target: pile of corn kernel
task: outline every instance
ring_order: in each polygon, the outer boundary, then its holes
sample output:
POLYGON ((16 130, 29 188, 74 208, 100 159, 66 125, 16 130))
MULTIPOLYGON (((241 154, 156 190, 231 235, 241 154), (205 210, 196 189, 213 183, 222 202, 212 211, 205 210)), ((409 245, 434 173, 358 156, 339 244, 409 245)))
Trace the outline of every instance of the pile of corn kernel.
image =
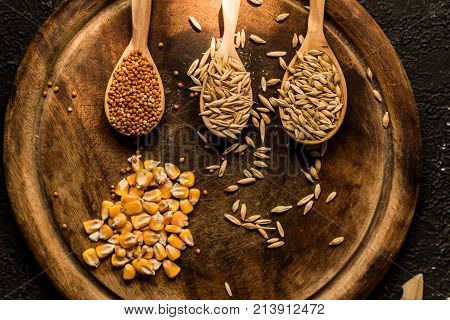
POLYGON ((137 273, 145 276, 152 275, 162 266, 166 274, 170 278, 176 277, 182 269, 175 262, 186 248, 195 244, 190 230, 186 228, 188 224, 188 216, 193 210, 200 198, 200 189, 193 188, 195 181, 195 175, 190 171, 181 172, 179 168, 170 162, 160 167, 160 162, 152 160, 141 161, 140 155, 135 155, 130 158, 132 173, 118 183, 115 187, 115 194, 121 199, 117 202, 103 201, 101 208, 101 218, 83 222, 84 229, 92 242, 105 241, 95 247, 85 250, 82 255, 83 259, 87 265, 97 268, 101 260, 105 259, 111 255, 111 262, 114 267, 123 267, 123 279, 128 280, 134 279, 137 273))

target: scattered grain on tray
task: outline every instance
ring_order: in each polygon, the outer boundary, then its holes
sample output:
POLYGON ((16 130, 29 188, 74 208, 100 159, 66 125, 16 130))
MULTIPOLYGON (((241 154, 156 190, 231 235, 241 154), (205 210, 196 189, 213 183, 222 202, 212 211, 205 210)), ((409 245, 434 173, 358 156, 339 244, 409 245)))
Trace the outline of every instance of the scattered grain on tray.
POLYGON ((311 199, 309 202, 308 201, 306 205, 305 205, 303 214, 305 215, 311 210, 314 203, 313 199, 312 201, 311 199))
POLYGON ((335 246, 339 245, 344 242, 344 237, 338 237, 334 239, 328 244, 331 246, 335 246))
POLYGON ((202 28, 200 24, 194 17, 191 16, 190 15, 189 20, 191 23, 194 29, 195 30, 199 32, 203 29, 202 28))
POLYGON ((289 17, 289 13, 283 13, 279 15, 278 15, 275 20, 276 20, 276 22, 280 23, 284 21, 289 17))

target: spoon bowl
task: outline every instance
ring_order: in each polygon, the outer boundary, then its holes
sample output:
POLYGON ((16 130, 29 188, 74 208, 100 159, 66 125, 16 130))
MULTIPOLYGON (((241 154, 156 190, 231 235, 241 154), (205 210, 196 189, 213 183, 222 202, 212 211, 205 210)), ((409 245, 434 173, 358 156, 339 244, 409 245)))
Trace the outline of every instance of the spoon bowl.
MULTIPOLYGON (((337 120, 335 128, 327 133, 326 136, 319 140, 300 140, 295 137, 294 133, 288 130, 284 130, 295 140, 303 144, 310 145, 318 145, 328 140, 334 136, 339 129, 345 117, 347 106, 347 86, 343 72, 336 57, 328 44, 323 31, 324 12, 325 6, 325 0, 310 0, 310 13, 308 23, 308 30, 305 39, 298 52, 305 53, 311 50, 319 50, 328 56, 333 64, 336 68, 340 77, 340 81, 341 95, 340 99, 342 104, 342 108, 338 119, 337 120)), ((297 53, 288 65, 288 69, 294 67, 298 58, 297 53)), ((282 81, 282 89, 289 76, 289 72, 287 69, 282 81)), ((283 126, 285 126, 284 120, 282 120, 283 126)), ((281 107, 280 109, 280 116, 281 114, 281 107)))
POLYGON ((105 94, 104 109, 109 123, 117 130, 112 124, 112 121, 110 113, 110 107, 108 103, 108 98, 116 70, 120 67, 125 59, 134 51, 139 51, 142 55, 148 61, 155 72, 155 76, 158 82, 160 90, 161 107, 162 109, 157 122, 145 132, 138 135, 148 134, 150 132, 155 128, 162 118, 165 108, 165 100, 163 84, 159 72, 149 51, 148 46, 148 40, 152 0, 131 0, 132 18, 132 38, 116 65, 108 82, 105 94))

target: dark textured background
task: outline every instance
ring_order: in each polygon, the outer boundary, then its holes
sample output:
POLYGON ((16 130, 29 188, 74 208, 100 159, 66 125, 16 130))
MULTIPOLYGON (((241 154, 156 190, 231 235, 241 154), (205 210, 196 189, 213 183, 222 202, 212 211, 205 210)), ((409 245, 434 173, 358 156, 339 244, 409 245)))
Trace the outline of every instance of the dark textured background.
MULTIPOLYGON (((450 131, 450 70, 449 66, 450 28, 450 1, 444 0, 360 0, 362 4, 375 18, 391 41, 402 61, 413 87, 421 122, 424 154, 422 185, 417 210, 408 236, 394 263, 382 281, 369 297, 373 299, 399 299, 401 295, 401 285, 415 274, 422 271, 425 281, 425 299, 444 299, 450 296, 450 258, 449 254, 450 242, 450 156, 448 143, 450 131)), ((6 189, 2 162, 0 172, 0 299, 57 299, 61 297, 36 262, 26 244, 14 219, 9 203, 6 189)), ((60 1, 50 0, 0 0, 0 134, 3 141, 3 125, 5 111, 15 73, 29 43, 40 26, 60 1)))

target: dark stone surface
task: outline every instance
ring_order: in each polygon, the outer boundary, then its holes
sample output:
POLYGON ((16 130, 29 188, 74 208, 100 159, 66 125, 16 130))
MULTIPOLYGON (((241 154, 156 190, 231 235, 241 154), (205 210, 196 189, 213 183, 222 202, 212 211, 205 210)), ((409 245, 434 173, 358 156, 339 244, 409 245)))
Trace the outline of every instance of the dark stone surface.
MULTIPOLYGON (((407 72, 413 88, 419 110, 422 132, 424 157, 422 185, 418 206, 409 234, 393 264, 380 284, 368 298, 375 299, 399 299, 401 295, 401 285, 414 275, 420 272, 424 273, 425 283, 425 299, 444 299, 450 295, 449 255, 450 241, 450 155, 449 151, 450 115, 450 84, 449 55, 450 3, 446 0, 360 0, 366 9, 372 14, 390 39, 400 57, 407 72)), ((0 172, 0 299, 58 299, 62 298, 37 264, 26 244, 14 219, 9 203, 6 189, 2 162, 0 172)), ((0 129, 2 141, 5 110, 15 73, 29 43, 38 29, 59 2, 50 0, 1 0, 0 5, 0 129)))

